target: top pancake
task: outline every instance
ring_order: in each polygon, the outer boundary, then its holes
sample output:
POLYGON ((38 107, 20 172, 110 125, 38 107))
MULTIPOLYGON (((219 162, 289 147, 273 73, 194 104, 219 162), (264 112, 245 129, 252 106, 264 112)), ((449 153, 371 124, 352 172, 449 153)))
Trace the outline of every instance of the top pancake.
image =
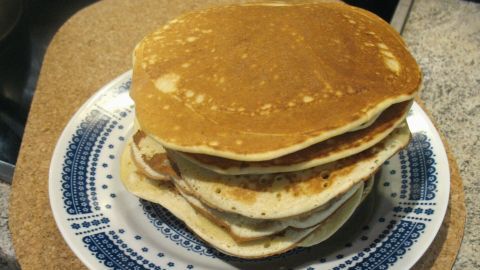
POLYGON ((323 3, 324 4, 224 6, 186 14, 172 21, 161 29, 147 36, 137 45, 134 55, 133 83, 131 95, 135 102, 137 119, 142 129, 168 148, 191 153, 200 153, 238 160, 253 161, 268 160, 294 152, 351 130, 366 122, 391 105, 412 98, 418 88, 421 78, 418 66, 398 34, 385 22, 372 13, 343 4, 323 3))

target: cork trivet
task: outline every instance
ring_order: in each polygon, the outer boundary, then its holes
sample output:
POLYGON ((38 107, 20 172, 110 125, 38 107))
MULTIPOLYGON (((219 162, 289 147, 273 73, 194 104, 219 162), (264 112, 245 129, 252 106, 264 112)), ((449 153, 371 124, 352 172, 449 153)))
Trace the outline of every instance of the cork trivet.
MULTIPOLYGON (((48 199, 48 172, 51 156, 56 143, 63 129, 76 110, 98 89, 123 72, 131 68, 131 53, 136 43, 145 35, 154 30, 168 20, 185 11, 221 3, 235 2, 217 0, 197 1, 171 0, 173 1, 141 0, 117 1, 105 0, 83 9, 66 22, 55 36, 46 53, 25 131, 12 186, 9 224, 17 257, 22 269, 85 269, 85 267, 73 253, 60 235, 53 218, 48 199)), ((449 209, 443 225, 433 244, 417 265, 418 269, 433 268, 444 268, 453 264, 461 242, 465 217, 465 210, 462 184, 452 153, 447 149, 449 155, 452 184, 449 209)))

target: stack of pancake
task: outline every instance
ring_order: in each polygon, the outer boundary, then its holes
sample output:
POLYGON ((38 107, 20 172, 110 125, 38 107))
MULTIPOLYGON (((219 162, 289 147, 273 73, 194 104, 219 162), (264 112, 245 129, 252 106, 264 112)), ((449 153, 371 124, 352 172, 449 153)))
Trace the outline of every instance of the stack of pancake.
POLYGON ((131 96, 136 106, 135 131, 122 157, 122 180, 128 191, 143 199, 160 204, 181 220, 199 237, 222 252, 242 258, 259 258, 281 253, 298 246, 311 246, 326 240, 345 223, 371 189, 374 174, 388 158, 408 144, 410 134, 405 118, 421 81, 419 68, 400 37, 388 24, 369 12, 343 4, 329 3, 289 5, 279 3, 224 6, 185 14, 171 21, 159 30, 145 37, 135 48, 131 96))

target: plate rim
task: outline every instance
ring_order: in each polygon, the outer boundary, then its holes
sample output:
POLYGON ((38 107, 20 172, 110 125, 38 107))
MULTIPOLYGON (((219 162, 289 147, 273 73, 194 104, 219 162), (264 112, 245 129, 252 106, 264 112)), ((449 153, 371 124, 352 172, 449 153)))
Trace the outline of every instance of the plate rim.
MULTIPOLYGON (((132 70, 128 70, 115 78, 100 88, 82 104, 70 118, 57 139, 50 161, 48 177, 48 193, 51 211, 58 229, 64 240, 75 255, 87 268, 92 269, 96 267, 95 263, 90 256, 85 256, 84 251, 80 249, 76 243, 74 238, 70 236, 71 232, 65 224, 62 216, 63 204, 59 203, 56 193, 60 191, 54 189, 55 186, 54 181, 57 175, 55 175, 55 164, 60 164, 63 162, 64 140, 78 124, 77 118, 96 102, 104 93, 119 83, 125 80, 131 79, 132 70)), ((414 100, 412 109, 414 105, 422 115, 422 118, 425 119, 428 126, 427 130, 432 131, 433 136, 429 137, 434 145, 440 148, 436 151, 442 155, 436 156, 439 158, 446 164, 446 177, 448 177, 448 181, 443 180, 446 189, 445 193, 447 202, 439 209, 442 213, 440 222, 433 224, 429 229, 430 233, 425 236, 425 248, 420 252, 416 252, 410 255, 415 260, 411 260, 407 267, 410 268, 424 256, 436 237, 445 219, 447 209, 450 203, 451 181, 451 166, 441 134, 434 124, 429 115, 418 102, 414 100)))
POLYGON ((102 95, 106 91, 133 73, 131 69, 119 75, 100 88, 82 104, 70 118, 64 127, 59 137, 57 138, 55 146, 50 162, 48 174, 48 192, 50 207, 57 228, 58 228, 63 239, 67 244, 70 249, 81 262, 89 269, 94 269, 94 265, 85 256, 85 259, 76 246, 73 239, 67 236, 69 235, 68 227, 60 224, 61 217, 60 214, 61 209, 57 209, 59 206, 55 193, 60 191, 53 189, 52 179, 55 179, 54 174, 54 164, 62 164, 61 155, 64 150, 61 148, 62 144, 62 138, 69 134, 71 129, 78 123, 73 120, 76 119, 102 95))

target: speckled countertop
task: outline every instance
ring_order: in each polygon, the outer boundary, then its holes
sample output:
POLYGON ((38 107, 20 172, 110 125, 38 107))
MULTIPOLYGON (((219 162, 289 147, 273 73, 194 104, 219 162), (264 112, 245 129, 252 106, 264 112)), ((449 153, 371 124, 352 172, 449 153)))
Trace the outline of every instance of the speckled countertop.
MULTIPOLYGON (((480 269, 480 259, 478 255, 480 251, 480 201, 478 197, 480 193, 480 162, 476 155, 480 152, 480 20, 480 4, 466 1, 448 0, 417 0, 414 4, 403 34, 413 53, 421 66, 424 77, 424 87, 421 93, 421 98, 432 115, 438 127, 447 139, 457 160, 465 189, 465 195, 467 211, 467 219, 463 243, 454 268, 459 269, 480 269)), ((13 269, 17 268, 7 225, 8 215, 7 204, 11 186, 0 182, 0 269, 13 269)), ((29 118, 39 118, 36 114, 29 118)))
POLYGON ((480 162, 478 158, 480 151, 480 4, 471 2, 450 0, 441 1, 431 0, 416 0, 403 33, 404 37, 422 69, 423 75, 423 89, 421 93, 421 98, 435 120, 438 128, 445 135, 456 158, 464 184, 465 200, 467 211, 467 217, 463 242, 454 269, 480 269, 480 208, 479 196, 480 192, 480 162))

